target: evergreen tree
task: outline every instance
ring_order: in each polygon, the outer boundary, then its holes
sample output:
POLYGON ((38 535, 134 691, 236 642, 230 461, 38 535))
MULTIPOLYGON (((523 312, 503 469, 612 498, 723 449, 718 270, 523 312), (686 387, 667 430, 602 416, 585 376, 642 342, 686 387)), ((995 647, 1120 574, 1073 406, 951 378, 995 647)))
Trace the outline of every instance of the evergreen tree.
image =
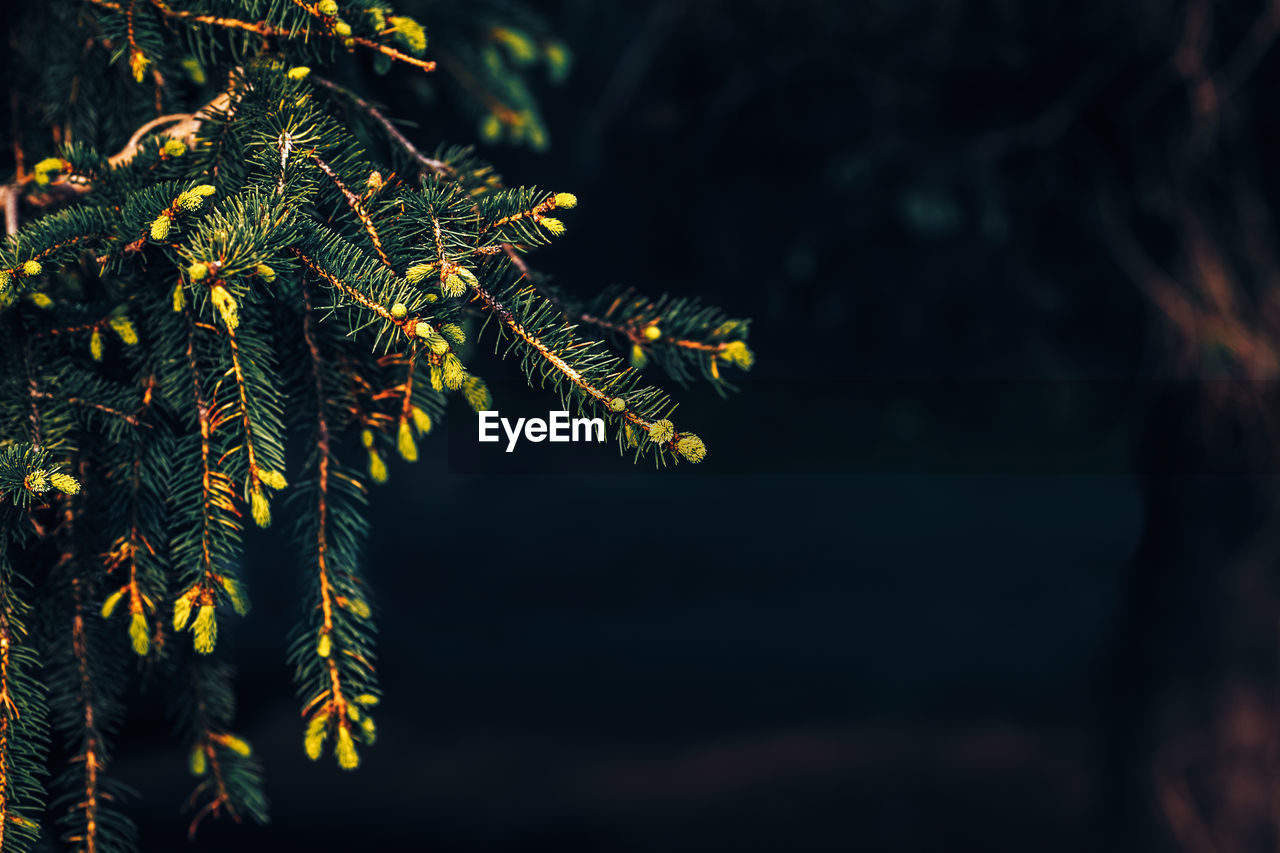
POLYGON ((566 408, 607 419, 624 453, 661 462, 701 461, 704 442, 671 421, 674 405, 642 372, 653 361, 681 384, 699 375, 725 391, 727 369, 751 367, 746 324, 687 298, 646 298, 625 290, 578 300, 529 268, 524 255, 561 234, 573 194, 504 186, 493 168, 465 146, 422 151, 376 106, 343 82, 365 66, 377 74, 445 76, 485 138, 544 146, 547 136, 530 93, 531 74, 564 75, 570 56, 537 18, 504 2, 433 3, 420 23, 373 0, 53 0, 25 5, 6 68, 14 108, 4 144, 14 155, 13 178, 0 189, 8 235, 0 258, 0 853, 30 849, 43 830, 81 851, 131 850, 135 837, 110 774, 111 742, 130 677, 163 685, 195 784, 190 831, 208 815, 264 821, 268 812, 252 747, 233 731, 232 669, 218 655, 218 630, 250 606, 238 568, 246 524, 269 527, 277 495, 293 501, 309 594, 289 651, 302 706, 301 745, 313 760, 329 752, 349 770, 376 735, 372 713, 379 700, 369 593, 357 569, 369 484, 386 481, 389 452, 412 462, 453 392, 478 411, 491 405, 485 383, 466 368, 470 346, 486 330, 533 382, 553 388, 566 408), (49 769, 51 737, 68 760, 49 769))

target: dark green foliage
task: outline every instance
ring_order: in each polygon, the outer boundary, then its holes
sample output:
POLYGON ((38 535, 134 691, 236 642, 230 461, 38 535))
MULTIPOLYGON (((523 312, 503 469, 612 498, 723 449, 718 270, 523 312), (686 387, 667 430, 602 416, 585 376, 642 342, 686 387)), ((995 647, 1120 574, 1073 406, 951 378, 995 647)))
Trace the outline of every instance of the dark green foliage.
POLYGON ((260 766, 235 725, 230 667, 219 659, 218 634, 250 610, 246 581, 239 575, 246 525, 271 526, 278 493, 286 496, 307 590, 289 650, 304 714, 302 746, 313 759, 330 750, 346 770, 377 737, 371 713, 378 701, 372 596, 358 569, 369 485, 387 480, 389 452, 412 462, 454 392, 477 410, 491 405, 485 383, 467 370, 468 332, 491 323, 500 349, 514 356, 530 382, 554 389, 566 407, 608 419, 625 451, 663 463, 703 459, 703 441, 669 421, 676 405, 637 368, 650 355, 679 382, 700 372, 722 389, 724 367, 749 367, 745 324, 691 301, 612 295, 578 306, 529 269, 522 255, 561 234, 576 197, 529 188, 504 188, 494 169, 467 147, 445 147, 427 157, 365 99, 320 75, 320 66, 351 52, 380 72, 398 62, 406 74, 447 73, 489 136, 542 145, 547 140, 525 80, 536 67, 563 73, 569 57, 533 17, 500 3, 437 4, 440 71, 426 52, 421 25, 372 3, 291 1, 170 3, 66 0, 32 8, 21 29, 45 34, 41 57, 27 54, 16 73, 42 105, 10 133, 26 162, 4 190, 15 232, 0 250, 0 715, 0 853, 29 849, 37 834, 46 751, 45 693, 59 745, 47 823, 73 848, 127 851, 136 841, 109 770, 111 741, 136 664, 164 683, 196 786, 190 800, 192 833, 207 815, 266 821, 260 766), (376 162, 361 141, 376 137, 394 151, 392 164, 376 162), (29 598, 39 602, 39 629, 29 637, 22 622, 29 598), (614 338, 631 365, 597 338, 614 338))

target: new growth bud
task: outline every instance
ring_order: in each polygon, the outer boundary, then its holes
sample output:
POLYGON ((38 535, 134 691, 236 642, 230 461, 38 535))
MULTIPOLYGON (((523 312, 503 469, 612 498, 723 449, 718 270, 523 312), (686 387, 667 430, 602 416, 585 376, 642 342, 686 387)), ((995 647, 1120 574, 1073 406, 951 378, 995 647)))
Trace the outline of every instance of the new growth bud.
POLYGON ((575 194, 564 192, 554 194, 554 202, 556 208, 569 209, 576 207, 578 200, 575 194))
POLYGON ((677 452, 686 459, 694 463, 702 462, 706 455, 705 443, 696 435, 691 433, 685 433, 677 440, 676 447, 677 452))
POLYGON ((414 54, 420 54, 425 50, 427 43, 427 37, 424 28, 415 20, 406 16, 391 16, 387 19, 393 28, 396 38, 414 54))
POLYGON ((216 285, 210 292, 211 300, 221 316, 227 328, 234 331, 238 326, 239 320, 238 305, 233 295, 223 285, 216 285))
POLYGON ((271 523, 271 515, 270 504, 260 485, 255 483, 250 494, 251 516, 259 528, 268 528, 271 523))
POLYGON ((79 481, 67 474, 63 473, 52 473, 49 477, 49 481, 52 487, 68 495, 73 495, 78 494, 81 488, 79 481))
POLYGON ((649 437, 650 441, 661 444, 670 441, 674 434, 674 426, 670 420, 663 419, 653 423, 649 430, 649 437))
POLYGON ((418 263, 409 267, 406 272, 406 279, 411 283, 415 284, 419 283, 434 271, 436 265, 429 263, 418 263))
POLYGON ((124 344, 132 346, 137 344, 139 340, 135 329, 129 318, 124 316, 116 316, 108 319, 108 323, 113 330, 124 344))
POLYGON ((50 181, 50 173, 60 171, 63 167, 64 161, 56 157, 51 157, 40 161, 34 167, 34 175, 36 183, 40 185, 47 185, 50 181))
POLYGON ((451 390, 457 390, 461 387, 466 375, 463 367, 459 359, 453 352, 445 354, 442 367, 444 384, 451 390))
POLYGON ((423 435, 428 434, 431 430, 433 425, 429 414, 424 410, 414 405, 411 409, 411 417, 418 432, 423 435))
POLYGON ((755 356, 746 343, 737 339, 726 344, 719 354, 720 358, 746 370, 750 369, 754 363, 755 356))
POLYGON ((136 612, 131 615, 129 634, 134 652, 140 657, 144 657, 148 654, 150 646, 149 630, 145 616, 140 612, 136 612))
POLYGON ((408 420, 404 420, 399 425, 397 441, 397 448, 402 458, 409 462, 416 462, 418 458, 418 450, 412 434, 412 430, 408 420))
POLYGON ((352 770, 359 766, 359 757, 346 723, 340 723, 337 732, 337 742, 335 748, 335 753, 339 766, 345 770, 352 770))
POLYGON ((162 241, 166 239, 169 234, 172 223, 172 217, 167 213, 162 213, 151 223, 150 230, 150 235, 153 240, 162 241))
POLYGON ((205 654, 211 653, 216 645, 217 627, 215 608, 207 604, 200 607, 192 629, 194 634, 194 647, 198 653, 205 654))

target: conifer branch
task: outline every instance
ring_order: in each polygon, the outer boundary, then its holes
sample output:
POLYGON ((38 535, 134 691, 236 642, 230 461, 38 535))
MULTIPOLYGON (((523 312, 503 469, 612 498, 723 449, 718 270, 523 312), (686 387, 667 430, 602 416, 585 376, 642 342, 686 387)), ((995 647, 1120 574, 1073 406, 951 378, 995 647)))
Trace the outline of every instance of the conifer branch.
POLYGON ((344 199, 368 235, 378 257, 389 270, 395 271, 394 266, 384 250, 381 236, 366 209, 360 197, 349 189, 329 164, 312 152, 310 158, 333 183, 342 194, 344 199))

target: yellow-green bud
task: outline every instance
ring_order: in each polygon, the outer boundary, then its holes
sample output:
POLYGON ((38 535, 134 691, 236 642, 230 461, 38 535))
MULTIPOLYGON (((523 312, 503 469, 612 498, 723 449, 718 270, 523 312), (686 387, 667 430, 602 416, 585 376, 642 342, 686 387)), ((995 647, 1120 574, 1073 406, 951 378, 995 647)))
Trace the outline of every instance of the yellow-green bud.
POLYGON ((324 658, 330 657, 332 649, 332 641, 331 632, 323 629, 319 634, 317 641, 316 652, 319 657, 324 658))
POLYGON ((364 447, 368 448, 372 448, 374 443, 374 433, 369 429, 364 429, 361 433, 361 440, 364 447))
POLYGON ((495 115, 489 114, 481 121, 480 132, 482 137, 488 141, 494 141, 498 140, 502 132, 502 121, 495 115))
POLYGON ((200 607, 192 628, 194 635, 193 645, 196 651, 201 654, 208 654, 212 652, 216 644, 217 630, 217 624, 214 606, 205 604, 200 607))
POLYGON ((308 723, 304 740, 304 749, 308 757, 312 760, 318 760, 321 754, 323 744, 327 736, 329 713, 325 711, 321 711, 311 718, 308 723))
POLYGON ((116 607, 129 587, 122 587, 110 595, 105 599, 101 609, 101 616, 105 619, 110 618, 116 607))
POLYGON ((63 162, 60 158, 55 157, 51 157, 40 161, 34 167, 35 181, 42 186, 48 184, 50 180, 49 173, 62 170, 63 162))
POLYGON ((566 230, 562 221, 558 219, 550 217, 538 217, 537 221, 549 232, 553 235, 560 235, 566 230))
POLYGON ((631 365, 637 369, 642 369, 646 366, 648 359, 647 352, 638 344, 633 344, 630 355, 630 359, 631 365))
POLYGON ((140 612, 132 613, 129 629, 129 634, 134 652, 139 656, 144 657, 148 654, 150 646, 149 630, 145 616, 140 612))
POLYGON ((272 470, 261 470, 259 476, 261 482, 273 489, 278 490, 283 489, 287 487, 287 482, 284 476, 281 472, 272 470))
POLYGON ((327 16, 333 16, 337 14, 338 10, 338 6, 335 0, 320 0, 316 7, 317 11, 321 14, 327 16))
POLYGON ((369 449, 369 470, 370 478, 376 483, 385 483, 388 478, 388 472, 384 461, 380 455, 376 450, 369 449))
POLYGON ((162 213, 151 223, 150 230, 150 235, 153 240, 162 241, 166 239, 169 234, 172 223, 170 215, 166 213, 162 213))
POLYGON ((432 352, 439 355, 449 352, 450 348, 449 344, 436 330, 433 326, 426 322, 418 322, 415 327, 415 335, 425 341, 432 352))
POLYGON ((271 523, 271 513, 269 501, 260 487, 251 491, 250 497, 251 511, 252 518, 259 528, 268 528, 271 523))
POLYGON ((32 472, 26 477, 24 482, 27 489, 32 492, 38 494, 47 491, 50 487, 50 478, 48 472, 41 470, 37 470, 32 472))
POLYGON ((95 326, 91 333, 89 344, 90 354, 94 361, 98 362, 102 361, 104 352, 104 344, 102 335, 99 328, 95 326))
POLYGON ((460 297, 466 293, 467 285, 461 276, 455 272, 451 272, 443 278, 441 285, 441 289, 444 294, 449 297, 460 297))
POLYGON ((406 272, 406 279, 411 283, 417 284, 431 274, 435 270, 435 265, 430 263, 419 263, 410 266, 406 272))
POLYGON ((352 770, 359 766, 359 757, 350 734, 345 723, 340 723, 338 727, 335 753, 339 766, 345 770, 352 770))
POLYGON ((181 312, 185 306, 185 291, 180 279, 174 289, 172 296, 172 307, 174 312, 181 312))
POLYGON ((630 423, 625 423, 623 430, 625 440, 628 447, 635 447, 639 442, 637 434, 637 429, 630 423))
POLYGON ((193 748, 189 757, 189 769, 192 775, 199 777, 205 775, 207 768, 207 759, 203 745, 198 745, 193 748))
POLYGON ((397 320, 406 318, 408 311, 407 306, 400 302, 395 302, 390 309, 391 316, 397 320))
POLYGON ((649 440, 656 443, 667 443, 674 435, 674 426, 670 420, 662 419, 652 424, 649 430, 649 440))
POLYGON ((568 51, 563 44, 556 42, 545 44, 543 54, 554 80, 558 82, 562 80, 568 69, 569 61, 568 51))
POLYGON ((29 295, 30 301, 37 307, 44 309, 52 308, 53 300, 46 294, 42 292, 36 292, 29 295))
POLYGON ((476 377, 468 377, 463 386, 463 394, 470 407, 477 412, 486 410, 491 407, 492 401, 489 391, 483 381, 476 377))
POLYGON ((388 20, 395 32, 396 37, 413 53, 418 54, 425 50, 427 43, 426 33, 423 27, 412 18, 404 16, 390 16, 388 20))
POLYGON ((364 619, 368 619, 371 615, 371 609, 367 603, 361 599, 357 598, 340 598, 339 601, 343 607, 358 617, 364 619))
POLYGON ((305 79, 310 73, 311 69, 306 66, 296 66, 289 69, 287 73, 289 79, 297 81, 305 79))
POLYGON ((409 462, 415 462, 418 458, 418 451, 412 435, 412 431, 408 419, 400 423, 398 432, 397 445, 398 450, 402 458, 409 462))
POLYGON ((746 343, 740 340, 727 342, 719 353, 719 357, 745 370, 750 369, 754 363, 755 356, 746 343))
POLYGON ((537 53, 535 45, 523 32, 503 27, 495 27, 491 32, 492 37, 506 46, 513 59, 520 63, 527 63, 536 59, 537 53))
POLYGON ((138 344, 138 337, 135 329, 129 318, 124 316, 117 316, 109 318, 108 322, 113 330, 124 344, 132 346, 138 344))
POLYGON ((190 616, 190 612, 193 602, 195 589, 193 588, 185 594, 174 600, 173 617, 173 627, 175 631, 181 631, 186 626, 190 616))
POLYGON ((200 262, 195 262, 188 266, 187 270, 188 276, 192 282, 197 282, 203 280, 206 276, 209 270, 207 264, 200 262))
POLYGON ((181 65, 187 73, 190 80, 197 85, 203 85, 207 80, 207 76, 199 61, 192 57, 187 57, 181 61, 181 65))
POLYGON ((432 428, 432 421, 428 413, 419 407, 413 406, 411 409, 411 416, 419 433, 424 435, 429 433, 432 428))
POLYGON ((52 473, 49 477, 49 481, 52 487, 68 495, 73 495, 78 494, 81 488, 80 483, 73 477, 64 473, 52 473))
POLYGON ((438 392, 443 391, 444 386, 441 371, 439 367, 435 365, 431 365, 429 371, 430 383, 434 391, 438 392))
POLYGON ((554 195, 555 208, 570 209, 576 207, 578 200, 575 194, 565 192, 561 192, 554 195))
POLYGON ((267 282, 273 281, 276 276, 276 272, 270 265, 263 263, 259 263, 255 265, 255 271, 257 275, 267 282))
POLYGON ((375 707, 379 702, 379 698, 373 694, 365 693, 354 697, 353 701, 365 707, 375 707))
POLYGON ((146 69, 151 62, 141 51, 131 50, 129 59, 131 72, 136 82, 141 83, 145 75, 146 69))
POLYGON ((615 397, 609 400, 608 405, 609 410, 613 412, 622 412, 626 407, 626 402, 620 397, 615 397))
POLYGON ((441 326, 440 331, 446 338, 456 346, 464 345, 466 340, 464 331, 459 325, 452 323, 446 323, 441 326))
POLYGON ((346 21, 338 20, 333 25, 333 32, 340 37, 345 38, 352 34, 352 28, 346 21))
POLYGON ((222 741, 225 746, 233 752, 243 757, 249 757, 252 751, 249 743, 243 739, 237 736, 228 734, 223 737, 222 741))
POLYGON ((658 340, 662 336, 662 332, 659 326, 655 324, 644 327, 643 334, 646 339, 652 341, 658 340))
POLYGON ((163 154, 170 157, 179 157, 185 154, 187 150, 186 145, 180 140, 171 138, 166 140, 162 148, 163 154))
POLYGON ((451 390, 459 390, 466 376, 465 371, 459 359, 453 352, 445 354, 442 367, 444 385, 451 390))
POLYGON ((238 327, 239 318, 238 311, 238 305, 233 295, 224 287, 219 285, 213 288, 210 294, 212 302, 219 312, 226 326, 233 331, 238 327))
POLYGON ((25 276, 31 277, 40 275, 43 271, 42 264, 38 261, 33 259, 25 262, 22 266, 22 271, 25 276))
POLYGON ((242 616, 246 615, 248 611, 248 603, 244 597, 239 584, 232 577, 222 576, 221 583, 236 613, 242 616))
POLYGON ((6 270, 0 270, 0 292, 7 290, 11 283, 11 273, 6 270))
POLYGON ((700 462, 706 457, 706 448, 704 442, 696 435, 692 433, 685 433, 677 440, 676 449, 679 454, 691 462, 696 463, 700 462))
POLYGON ((189 191, 200 197, 206 197, 215 193, 216 189, 213 185, 205 184, 194 186, 191 190, 189 191))

